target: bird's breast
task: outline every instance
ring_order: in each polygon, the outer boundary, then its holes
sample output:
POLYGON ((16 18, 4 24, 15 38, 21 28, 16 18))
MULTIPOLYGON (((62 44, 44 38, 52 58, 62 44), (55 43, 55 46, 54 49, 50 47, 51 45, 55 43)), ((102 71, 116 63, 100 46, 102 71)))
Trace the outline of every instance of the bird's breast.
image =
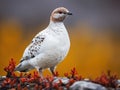
MULTIPOLYGON (((70 42, 68 34, 65 32, 60 32, 58 33, 54 32, 56 33, 51 32, 53 33, 50 32, 47 36, 46 34, 46 39, 45 37, 44 41, 41 46, 40 53, 35 60, 36 60, 37 63, 34 65, 32 66, 36 66, 37 65, 43 68, 47 68, 50 67, 55 66, 61 61, 64 59, 68 52, 70 47, 70 42)), ((34 64, 33 62, 32 64, 34 64)))
POLYGON ((55 40, 56 38, 56 43, 53 48, 55 52, 58 57, 58 61, 60 61, 64 59, 68 52, 70 47, 70 42, 69 37, 67 33, 62 33, 64 34, 60 34, 57 36, 56 36, 55 40))

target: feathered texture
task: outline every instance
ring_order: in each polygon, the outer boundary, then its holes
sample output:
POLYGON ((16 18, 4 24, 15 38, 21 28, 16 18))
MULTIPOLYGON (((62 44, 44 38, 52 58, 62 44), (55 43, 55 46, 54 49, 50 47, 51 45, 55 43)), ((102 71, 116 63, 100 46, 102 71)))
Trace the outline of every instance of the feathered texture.
POLYGON ((25 50, 22 58, 20 62, 16 68, 15 70, 18 71, 25 72, 31 69, 36 68, 42 75, 42 70, 48 68, 50 68, 50 72, 51 70, 52 74, 54 74, 54 70, 57 64, 63 60, 67 54, 69 50, 70 46, 70 42, 68 34, 66 29, 63 23, 63 21, 67 15, 71 15, 67 9, 62 7, 55 9, 52 13, 50 17, 50 22, 47 28, 40 32, 35 36, 30 44, 25 50))

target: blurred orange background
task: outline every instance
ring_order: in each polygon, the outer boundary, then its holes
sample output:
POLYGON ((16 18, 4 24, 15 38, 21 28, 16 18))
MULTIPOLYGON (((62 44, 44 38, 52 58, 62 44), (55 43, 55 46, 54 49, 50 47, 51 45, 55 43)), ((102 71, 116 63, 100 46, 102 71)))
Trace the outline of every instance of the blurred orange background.
MULTIPOLYGON (((91 19, 84 20, 85 17, 81 16, 78 15, 77 12, 81 7, 76 3, 77 1, 73 3, 72 1, 68 3, 68 1, 66 0, 63 6, 66 7, 74 13, 73 16, 66 18, 68 19, 64 22, 68 30, 71 42, 71 47, 69 53, 64 61, 57 66, 57 70, 61 76, 63 76, 65 72, 69 72, 74 66, 77 70, 79 74, 80 74, 84 77, 95 77, 99 76, 102 72, 107 72, 105 71, 110 70, 114 73, 116 73, 120 76, 120 69, 119 71, 120 65, 120 27, 118 27, 120 24, 118 21, 117 24, 113 24, 102 26, 101 23, 98 23, 96 27, 96 22, 91 25, 90 20, 91 19), (72 6, 76 5, 76 7, 72 6), (118 26, 115 25, 119 24, 118 25, 118 26)), ((22 18, 17 18, 13 15, 14 16, 9 17, 9 15, 5 17, 5 18, 1 16, 0 27, 0 75, 5 75, 3 68, 8 65, 10 59, 13 58, 16 62, 18 65, 20 58, 21 58, 25 48, 30 43, 32 39, 36 34, 47 26, 49 18, 50 13, 53 9, 62 5, 64 1, 59 2, 57 1, 53 3, 49 3, 54 6, 48 6, 50 7, 48 12, 49 14, 43 13, 47 15, 46 16, 42 15, 37 17, 38 20, 42 20, 39 22, 32 20, 35 18, 28 18, 28 22, 31 22, 30 25, 26 25, 29 23, 19 21, 22 18), (46 17, 45 21, 39 18, 44 18, 42 17, 46 17)), ((45 75, 50 74, 46 69, 43 74, 45 75)), ((46 8, 44 11, 42 9, 36 8, 40 12, 45 12, 46 8)), ((111 22, 113 22, 113 20, 109 21, 108 18, 106 21, 103 17, 103 23, 104 21, 111 22)), ((113 15, 114 22, 120 18, 119 16, 116 20, 114 17, 116 17, 113 15)), ((23 5, 23 3, 27 6, 27 2, 21 1, 23 5)), ((44 4, 48 5, 48 2, 44 0, 44 4)), ((108 7, 108 11, 112 9, 108 7)), ((81 3, 82 6, 86 3, 81 3)), ((92 13, 97 12, 95 11, 91 11, 92 13)), ((34 13, 32 9, 29 10, 34 13)), ((96 15, 92 17, 94 18, 98 15, 96 15)), ((108 5, 108 2, 106 2, 106 5, 108 5)), ((42 5, 42 2, 38 4, 42 5)), ((82 13, 83 15, 87 13, 82 13)), ((98 19, 97 22, 99 22, 100 21, 98 19)), ((33 3, 30 0, 31 4, 33 3)), ((117 6, 117 3, 114 5, 117 6)), ((114 7, 115 6, 110 6, 110 7, 114 7)), ((2 3, 6 3, 8 2, 4 2, 2 3)), ((8 4, 8 6, 10 5, 12 4, 8 4)), ((2 12, 3 14, 4 16, 4 12, 2 12)), ((20 13, 24 13, 26 12, 22 12, 20 13)), ((94 4, 96 5, 95 1, 94 4)), ((11 3, 14 5, 16 4, 11 3)), ((5 5, 1 6, 4 7, 4 6, 5 5)), ((80 13, 79 10, 78 13, 80 13)), ((35 6, 30 6, 33 7, 35 6)), ((83 6, 86 7, 88 6, 83 6)))

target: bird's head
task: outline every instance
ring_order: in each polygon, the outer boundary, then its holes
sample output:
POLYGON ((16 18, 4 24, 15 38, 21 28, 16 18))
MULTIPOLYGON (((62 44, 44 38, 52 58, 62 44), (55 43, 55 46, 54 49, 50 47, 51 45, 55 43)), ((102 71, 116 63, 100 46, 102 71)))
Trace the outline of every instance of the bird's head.
POLYGON ((67 9, 63 7, 58 7, 60 8, 56 8, 52 13, 50 19, 51 20, 54 22, 62 22, 65 18, 66 16, 71 15, 73 14, 67 10, 67 9))

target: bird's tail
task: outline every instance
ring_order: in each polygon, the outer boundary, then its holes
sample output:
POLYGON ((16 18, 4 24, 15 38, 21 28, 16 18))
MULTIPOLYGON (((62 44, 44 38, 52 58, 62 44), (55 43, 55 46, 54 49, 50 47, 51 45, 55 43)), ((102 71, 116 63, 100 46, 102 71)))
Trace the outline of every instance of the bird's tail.
POLYGON ((33 66, 31 66, 26 60, 22 62, 16 66, 15 71, 26 72, 33 68, 33 66))

